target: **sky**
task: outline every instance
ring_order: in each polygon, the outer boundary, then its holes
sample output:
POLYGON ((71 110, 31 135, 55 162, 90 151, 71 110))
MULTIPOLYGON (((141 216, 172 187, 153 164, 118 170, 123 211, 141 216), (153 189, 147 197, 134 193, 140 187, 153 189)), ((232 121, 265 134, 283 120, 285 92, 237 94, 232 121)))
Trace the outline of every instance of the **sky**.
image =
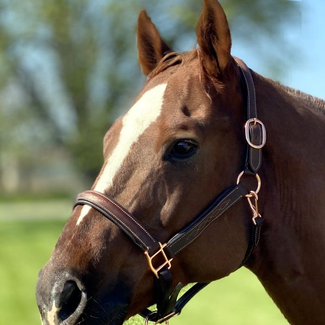
POLYGON ((306 5, 306 12, 302 12, 302 17, 301 44, 299 47, 301 51, 301 61, 297 68, 287 75, 284 81, 286 81, 288 85, 306 92, 318 97, 325 99, 325 67, 324 63, 325 55, 325 0, 303 0, 303 9, 306 5))
MULTIPOLYGON (((278 81, 286 85, 300 90, 317 97, 325 99, 325 20, 325 0, 302 0, 297 2, 300 4, 302 17, 299 26, 288 26, 283 32, 287 38, 293 40, 295 55, 295 59, 294 64, 284 69, 282 75, 278 81)), ((273 77, 267 75, 257 57, 261 53, 253 53, 240 46, 236 47, 236 44, 234 40, 233 50, 233 54, 241 58, 255 71, 267 77, 273 77)), ((266 38, 265 43, 260 46, 276 46, 276 44, 272 44, 266 38)), ((278 52, 281 54, 281 47, 278 52)))

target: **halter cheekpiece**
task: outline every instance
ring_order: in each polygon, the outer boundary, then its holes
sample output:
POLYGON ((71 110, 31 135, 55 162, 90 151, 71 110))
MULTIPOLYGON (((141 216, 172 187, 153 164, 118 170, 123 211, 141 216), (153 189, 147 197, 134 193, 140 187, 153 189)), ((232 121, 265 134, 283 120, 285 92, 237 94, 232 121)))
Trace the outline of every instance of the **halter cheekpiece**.
POLYGON ((154 293, 157 310, 151 311, 147 309, 139 314, 145 318, 145 325, 150 321, 157 323, 167 322, 171 317, 178 315, 191 298, 209 283, 197 283, 187 291, 177 300, 178 294, 183 286, 181 282, 172 291, 172 275, 171 271, 173 258, 182 250, 200 236, 209 225, 242 198, 246 198, 252 213, 252 222, 251 239, 245 256, 240 266, 244 265, 259 242, 263 219, 258 209, 258 196, 261 186, 261 182, 258 172, 261 166, 262 160, 261 150, 266 142, 266 131, 262 122, 257 119, 256 94, 252 74, 244 62, 235 58, 247 89, 247 121, 245 125, 245 136, 247 144, 247 150, 244 170, 238 177, 236 184, 222 192, 206 210, 198 216, 187 226, 164 244, 156 241, 139 221, 122 206, 104 194, 91 190, 80 193, 77 198, 75 205, 89 205, 95 209, 125 232, 138 247, 145 252, 150 270, 154 273, 154 293), (257 186, 256 190, 248 190, 240 183, 243 175, 256 178, 257 186))

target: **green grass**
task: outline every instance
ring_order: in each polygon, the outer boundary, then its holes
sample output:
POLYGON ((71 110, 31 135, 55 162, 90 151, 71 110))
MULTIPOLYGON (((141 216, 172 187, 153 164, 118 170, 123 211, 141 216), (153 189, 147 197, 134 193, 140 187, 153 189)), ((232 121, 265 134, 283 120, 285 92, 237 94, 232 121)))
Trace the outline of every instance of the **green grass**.
POLYGON ((14 325, 27 325, 40 324, 35 298, 35 288, 38 272, 49 257, 55 243, 61 231, 63 225, 63 221, 28 221, 6 222, 1 221, 0 224, 0 281, 1 285, 0 292, 0 324, 5 325, 9 324, 14 325))
MULTIPOLYGON (((0 218, 0 325, 40 325, 35 299, 35 286, 39 270, 48 259, 65 222, 61 220, 27 220, 11 221, 15 218, 13 214, 10 222, 0 218)), ((267 295, 253 274, 243 268, 227 278, 211 284, 195 297, 185 308, 182 314, 169 322, 174 325, 196 324, 213 325, 253 325, 257 324, 270 325, 283 325, 288 324, 267 295)), ((128 321, 128 325, 144 324, 142 319, 136 317, 128 321)))
POLYGON ((73 204, 73 200, 67 199, 61 199, 57 200, 49 199, 39 201, 26 201, 22 200, 20 201, 9 200, 2 203, 0 199, 0 221, 35 220, 67 220, 67 219, 71 213, 73 204))

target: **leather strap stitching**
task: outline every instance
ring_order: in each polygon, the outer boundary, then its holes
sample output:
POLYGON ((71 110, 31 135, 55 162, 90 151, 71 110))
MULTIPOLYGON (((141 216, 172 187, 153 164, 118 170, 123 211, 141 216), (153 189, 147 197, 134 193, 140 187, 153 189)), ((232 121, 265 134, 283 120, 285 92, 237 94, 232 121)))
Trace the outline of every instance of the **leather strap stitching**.
POLYGON ((180 251, 193 242, 196 238, 200 236, 211 223, 217 219, 227 210, 239 200, 244 195, 240 194, 234 201, 227 199, 234 193, 240 189, 237 185, 236 187, 229 192, 208 214, 204 216, 202 220, 199 221, 189 229, 182 234, 179 233, 172 238, 167 244, 168 249, 172 250, 173 255, 175 255, 180 251), (227 205, 216 214, 212 219, 211 216, 221 205, 228 200, 229 202, 227 205), (185 242, 178 248, 174 252, 173 247, 180 243, 181 241, 185 242), (192 233, 193 238, 188 241, 187 240, 192 233), (197 233, 193 234, 193 230, 194 232, 196 228, 197 233), (203 223, 204 227, 200 228, 203 223), (208 219, 210 215, 211 220, 208 219))
POLYGON ((128 211, 124 209, 109 197, 99 192, 95 191, 92 192, 95 193, 96 193, 105 200, 107 200, 112 204, 121 212, 130 218, 133 222, 137 224, 137 226, 141 228, 148 236, 148 238, 149 236, 154 243, 155 241, 154 239, 147 230, 131 215, 128 211))
POLYGON ((98 192, 92 191, 87 191, 80 194, 77 199, 75 206, 81 204, 86 204, 91 206, 96 209, 100 208, 102 214, 118 226, 117 223, 121 223, 123 227, 129 231, 142 245, 141 249, 146 250, 155 248, 151 246, 157 246, 157 243, 149 233, 128 213, 125 213, 118 205, 111 201, 111 199, 98 192), (111 211, 100 202, 93 202, 90 198, 86 198, 90 195, 94 195, 105 201, 106 200, 114 205, 118 210, 120 212, 131 219, 135 224, 137 226, 142 229, 152 242, 152 244, 149 243, 140 238, 138 234, 119 217, 111 211))

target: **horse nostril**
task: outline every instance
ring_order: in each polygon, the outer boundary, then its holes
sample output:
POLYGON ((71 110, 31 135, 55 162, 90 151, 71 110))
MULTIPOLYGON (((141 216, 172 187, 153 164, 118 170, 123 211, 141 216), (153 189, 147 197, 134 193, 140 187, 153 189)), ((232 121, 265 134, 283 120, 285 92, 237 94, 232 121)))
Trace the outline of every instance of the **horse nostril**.
POLYGON ((59 318, 63 321, 71 316, 76 310, 79 305, 80 305, 82 293, 75 282, 73 281, 67 281, 64 285, 63 291, 62 292, 59 298, 60 299, 59 304, 61 307, 59 313, 59 318))
POLYGON ((69 281, 65 282, 62 290, 60 294, 56 297, 55 301, 58 308, 57 316, 60 322, 63 322, 69 318, 77 319, 82 313, 87 301, 86 294, 85 292, 81 290, 76 282, 72 280, 67 280, 69 281))

